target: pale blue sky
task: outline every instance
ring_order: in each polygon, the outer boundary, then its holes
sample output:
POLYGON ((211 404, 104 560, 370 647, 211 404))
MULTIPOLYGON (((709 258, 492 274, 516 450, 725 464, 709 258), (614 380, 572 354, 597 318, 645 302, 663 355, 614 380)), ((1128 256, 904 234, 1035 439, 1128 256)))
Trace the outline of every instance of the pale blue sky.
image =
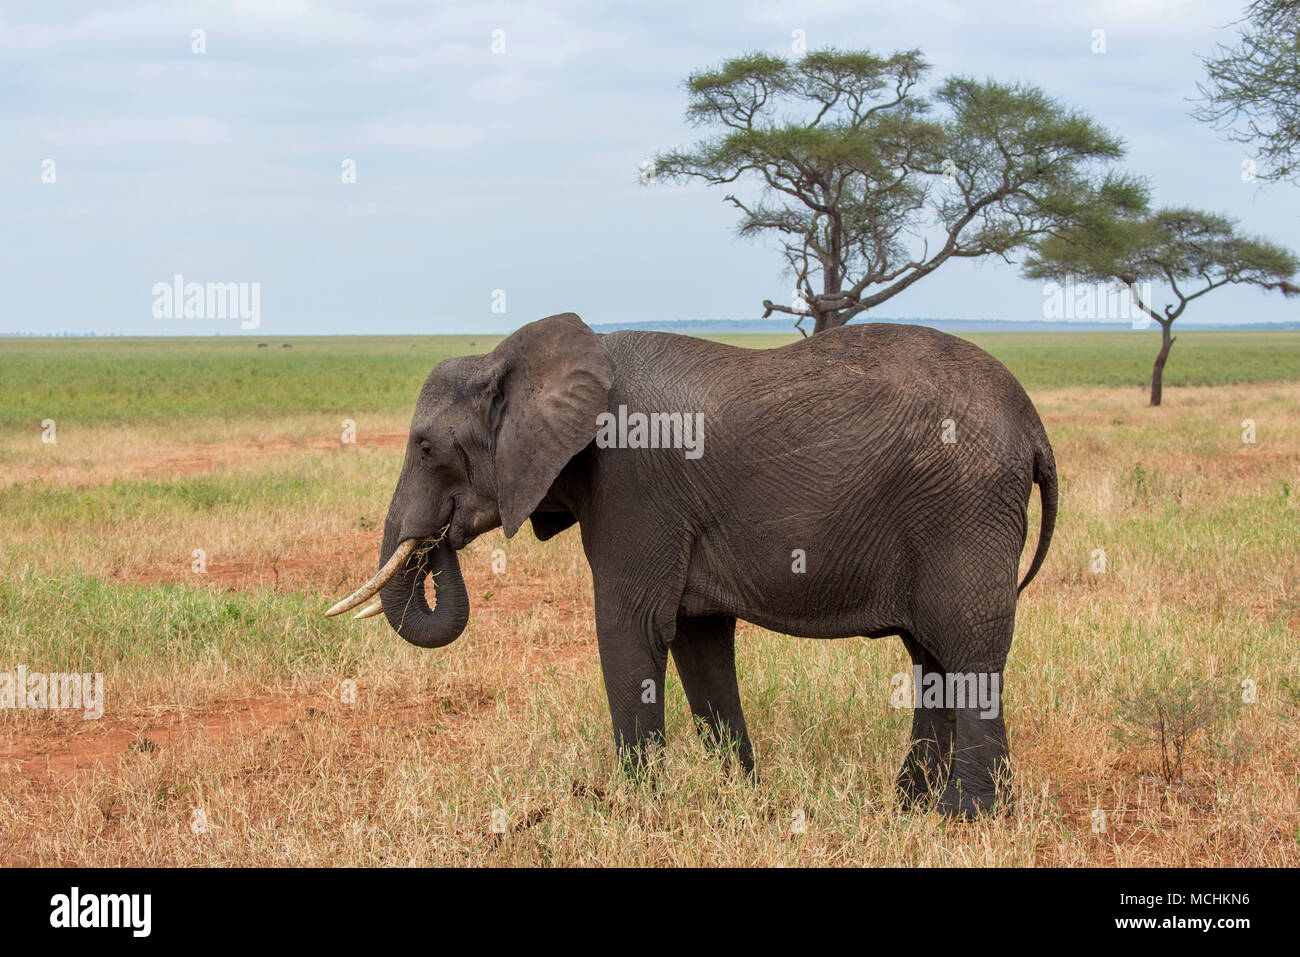
MULTIPOLYGON (((1194 204, 1236 216, 1248 230, 1300 248, 1300 188, 1242 183, 1243 149, 1187 116, 1204 55, 1240 13, 1243 2, 931 2, 546 3, 281 0, 221 3, 81 2, 0 2, 0 284, 0 332, 69 330, 145 334, 238 334, 238 320, 154 318, 151 288, 179 273, 196 282, 260 282, 262 326, 251 334, 504 331, 541 316, 572 309, 591 322, 756 317, 764 297, 787 301, 790 283, 771 249, 734 238, 734 214, 714 190, 639 182, 638 164, 656 151, 692 141, 680 81, 691 71, 753 48, 788 53, 795 29, 814 47, 921 48, 939 77, 956 72, 1031 82, 1089 113, 1128 142, 1127 169, 1151 177, 1160 204, 1194 204), (192 30, 206 30, 206 53, 191 53, 192 30), (357 183, 341 183, 343 160, 356 160, 357 183), (506 290, 506 315, 491 312, 495 289, 506 290), (1106 31, 1106 54, 1090 52, 1097 28, 1106 31), (40 182, 46 159, 55 160, 56 183, 40 182), (505 53, 492 53, 493 30, 504 30, 505 53)), ((1039 318, 1042 288, 992 261, 950 264, 876 311, 880 316, 1039 318)), ((1241 290, 1210 296, 1187 314, 1189 321, 1279 321, 1300 319, 1297 303, 1241 290)))

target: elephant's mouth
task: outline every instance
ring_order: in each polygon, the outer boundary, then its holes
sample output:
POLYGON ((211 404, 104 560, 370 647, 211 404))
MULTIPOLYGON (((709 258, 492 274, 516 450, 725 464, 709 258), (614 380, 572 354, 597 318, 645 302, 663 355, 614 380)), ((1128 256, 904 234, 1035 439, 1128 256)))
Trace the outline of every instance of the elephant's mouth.
MULTIPOLYGON (((408 538, 400 542, 388 560, 372 578, 346 598, 337 603, 325 613, 326 617, 332 617, 348 611, 375 597, 385 585, 407 566, 409 559, 414 556, 418 567, 427 568, 428 555, 449 536, 456 511, 456 498, 452 495, 449 514, 439 533, 408 538)), ((376 600, 354 615, 354 619, 364 619, 380 614, 383 610, 381 601, 376 600)), ((463 545, 456 545, 448 540, 452 547, 457 549, 463 545)))
MULTIPOLYGON (((346 598, 338 602, 325 613, 328 618, 351 610, 375 596, 385 584, 404 568, 411 555, 428 539, 408 538, 399 543, 389 559, 372 578, 346 598)), ((377 601, 373 606, 368 607, 356 616, 357 618, 370 617, 383 609, 377 601)))
MULTIPOLYGON (((326 617, 332 617, 351 610, 375 597, 388 582, 405 569, 413 557, 417 566, 427 568, 428 555, 444 541, 450 529, 450 519, 437 535, 408 538, 400 542, 388 560, 375 575, 346 598, 338 602, 325 613, 326 617)), ((357 619, 372 617, 382 612, 382 602, 376 600, 353 617, 357 619)))

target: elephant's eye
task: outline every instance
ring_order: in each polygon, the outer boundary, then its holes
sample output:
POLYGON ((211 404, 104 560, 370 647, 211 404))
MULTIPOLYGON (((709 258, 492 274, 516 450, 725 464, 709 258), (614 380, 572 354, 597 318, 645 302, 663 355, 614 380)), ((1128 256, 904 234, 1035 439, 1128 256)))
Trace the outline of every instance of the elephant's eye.
POLYGON ((421 456, 423 460, 428 460, 429 457, 432 451, 432 445, 427 441, 422 441, 420 446, 421 456))

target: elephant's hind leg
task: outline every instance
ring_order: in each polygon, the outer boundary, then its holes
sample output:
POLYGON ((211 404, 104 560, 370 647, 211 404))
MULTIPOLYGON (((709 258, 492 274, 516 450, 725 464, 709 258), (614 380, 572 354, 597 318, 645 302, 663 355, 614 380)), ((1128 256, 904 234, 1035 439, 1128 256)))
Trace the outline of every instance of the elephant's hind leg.
POLYGON ((944 815, 970 818, 993 812, 999 805, 1009 809, 1011 801, 1011 775, 1008 741, 1003 708, 1002 689, 1006 655, 1014 625, 1014 612, 973 629, 976 638, 966 647, 983 650, 982 654, 958 657, 954 663, 946 662, 945 685, 946 696, 954 706, 955 724, 950 771, 937 807, 944 815))
POLYGON ((1001 695, 996 694, 996 715, 989 714, 979 706, 956 708, 956 730, 950 776, 938 804, 939 811, 949 816, 971 818, 990 813, 1001 803, 1005 810, 1011 806, 1010 769, 1007 734, 1001 708, 1001 695))
POLYGON ((944 815, 968 818, 992 812, 1001 803, 1009 803, 1010 761, 1002 703, 1002 679, 1014 631, 1016 556, 1009 552, 994 559, 985 553, 949 555, 920 585, 932 600, 918 606, 915 636, 934 657, 944 676, 943 702, 953 710, 952 750, 948 773, 936 806, 944 815))
MULTIPOLYGON (((914 709, 910 749, 897 779, 896 785, 902 807, 909 809, 925 804, 940 793, 946 782, 953 747, 955 726, 955 712, 949 707, 922 707, 920 696, 921 687, 916 687, 917 701, 914 709)), ((943 670, 936 659, 910 635, 903 635, 903 640, 914 666, 920 668, 922 676, 934 674, 942 675, 943 670)))
POLYGON ((698 618, 679 618, 671 651, 694 717, 703 732, 707 732, 716 746, 729 744, 735 748, 738 760, 748 774, 754 771, 753 751, 742 710, 735 667, 734 634, 736 619, 718 615, 698 618))

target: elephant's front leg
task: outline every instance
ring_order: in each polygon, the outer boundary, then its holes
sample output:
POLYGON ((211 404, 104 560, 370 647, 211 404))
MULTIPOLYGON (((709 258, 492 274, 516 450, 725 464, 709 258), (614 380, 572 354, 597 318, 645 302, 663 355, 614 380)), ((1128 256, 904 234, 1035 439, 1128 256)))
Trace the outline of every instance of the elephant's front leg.
POLYGON ((734 634, 736 619, 724 615, 696 618, 679 618, 671 652, 695 719, 704 724, 715 745, 730 744, 734 746, 741 766, 751 775, 755 769, 753 751, 742 710, 735 667, 734 634))
POLYGON ((601 609, 597 604, 597 634, 601 666, 611 714, 616 747, 626 769, 638 778, 645 773, 650 749, 664 744, 664 684, 667 658, 666 643, 649 622, 639 624, 633 619, 601 609))

